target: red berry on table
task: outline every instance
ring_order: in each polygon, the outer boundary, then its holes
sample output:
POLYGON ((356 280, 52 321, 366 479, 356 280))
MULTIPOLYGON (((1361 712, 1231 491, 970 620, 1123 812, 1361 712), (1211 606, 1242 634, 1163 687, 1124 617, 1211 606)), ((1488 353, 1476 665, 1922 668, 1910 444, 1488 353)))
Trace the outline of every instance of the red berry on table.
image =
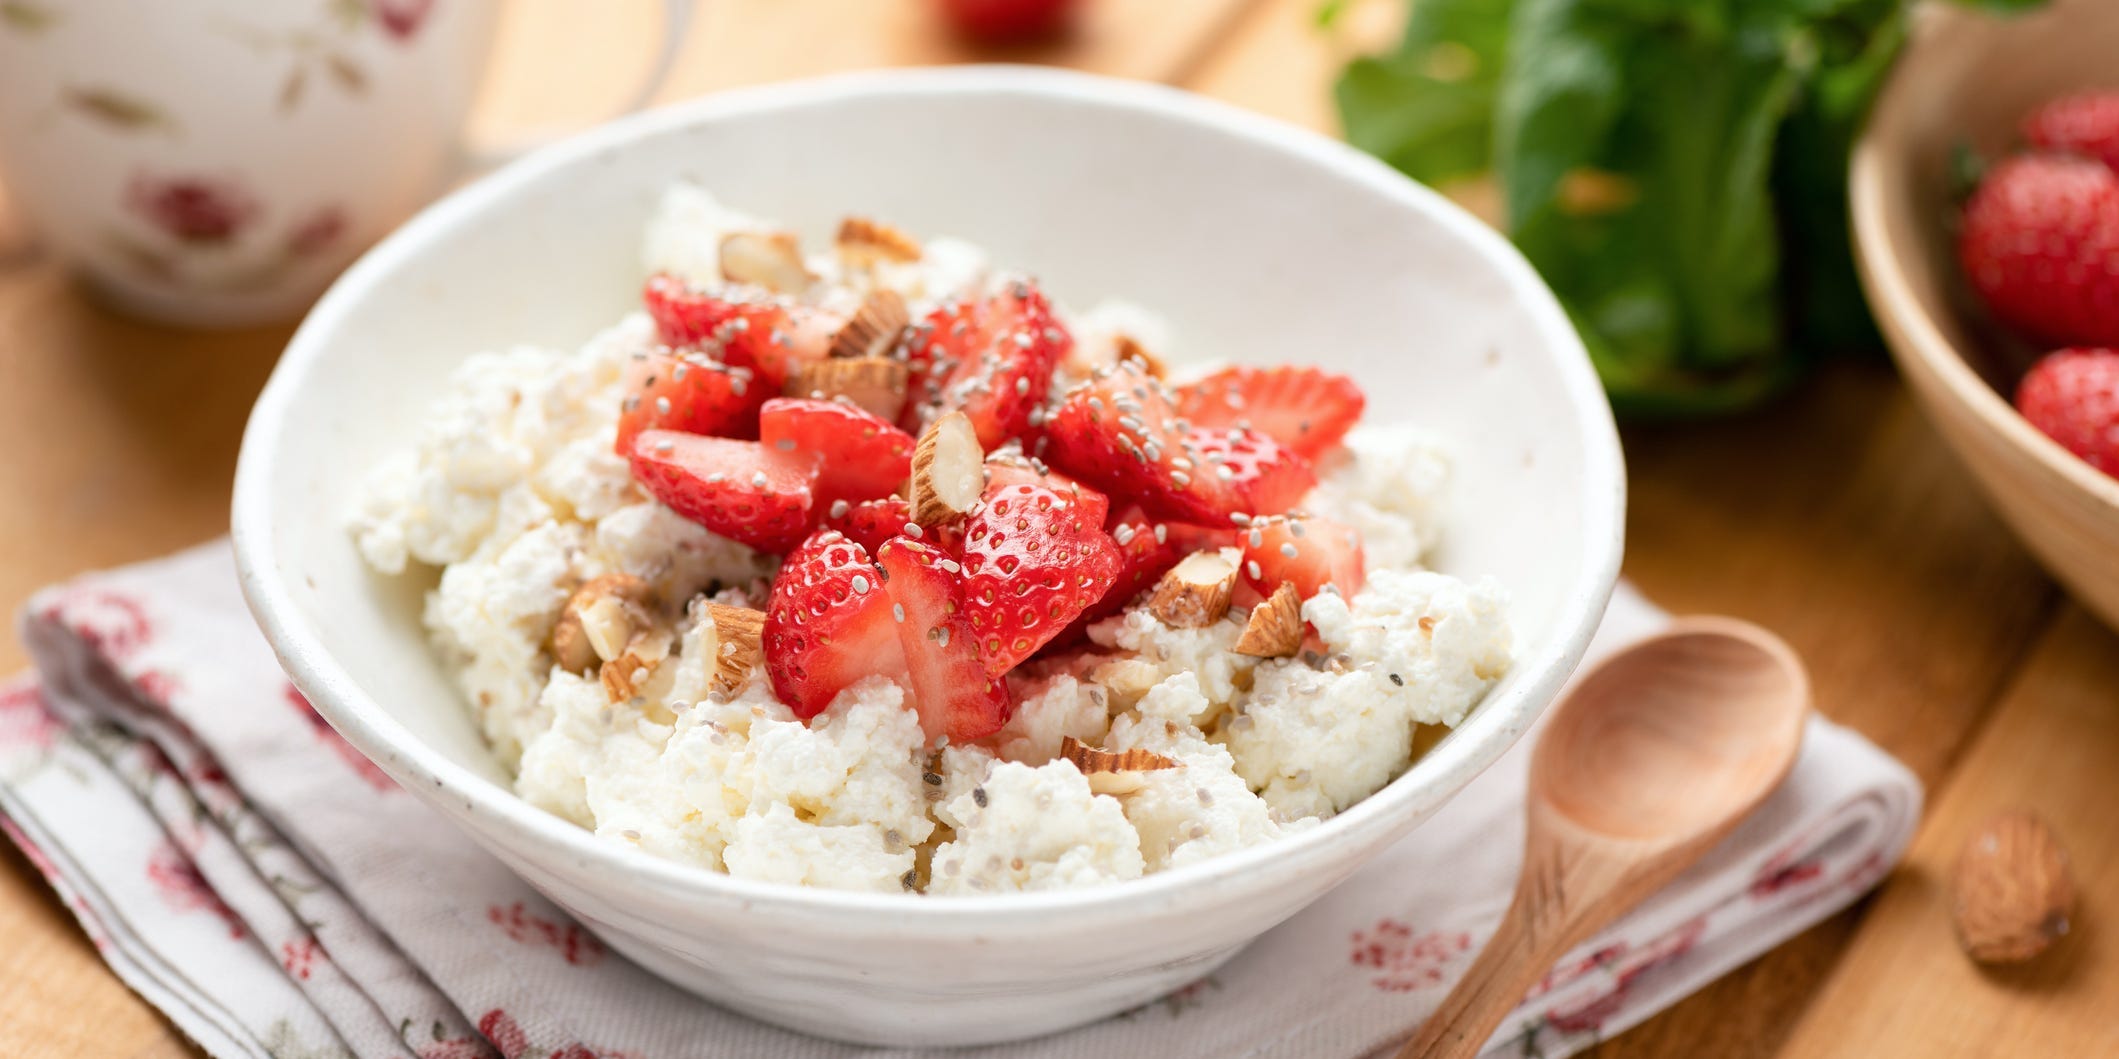
POLYGON ((960 548, 963 606, 987 674, 997 677, 1016 667, 1066 628, 1086 608, 1098 602, 1113 585, 1122 564, 1117 544, 1102 530, 1107 502, 1100 495, 1088 503, 1078 491, 1006 478, 990 484, 980 502, 966 517, 960 548))
POLYGON ((2045 356, 2020 381, 2016 395, 2016 407, 2032 425, 2101 472, 2119 479, 2119 349, 2066 349, 2045 356))
POLYGON ((2105 346, 2119 345, 2119 175, 2100 162, 2058 155, 2028 155, 2005 160, 1990 172, 1966 204, 1958 249, 1964 273, 1997 319, 2031 337, 2056 344, 2105 346))
POLYGON ((772 586, 761 637, 767 671, 775 695, 800 717, 807 718, 822 712, 845 687, 871 675, 895 676, 905 672, 893 606, 868 550, 833 530, 814 533, 788 556, 772 586))
POLYGON ((1010 438, 1021 438, 1031 431, 1036 412, 1046 401, 1054 369, 1073 344, 1045 298, 1030 282, 1018 279, 996 292, 937 308, 926 317, 908 339, 908 402, 900 423, 915 431, 950 411, 961 411, 971 420, 982 447, 991 451, 1010 438))
POLYGON ((1153 517, 1209 526, 1229 526, 1235 518, 1284 512, 1316 483, 1309 462, 1263 434, 1237 427, 1185 429, 1163 384, 1129 360, 1104 370, 1070 390, 1050 415, 1044 439, 1047 459, 1054 467, 1111 496, 1128 498, 1153 517))
POLYGON ((820 466, 815 499, 819 511, 826 511, 839 500, 856 502, 890 496, 908 477, 915 439, 892 424, 853 404, 812 398, 774 398, 765 402, 759 413, 760 442, 778 451, 815 456, 820 466))
POLYGON ((1256 520, 1249 529, 1236 534, 1243 549, 1240 576, 1262 595, 1270 595, 1282 581, 1291 582, 1304 600, 1316 595, 1328 583, 1350 599, 1365 582, 1365 555, 1356 531, 1336 521, 1310 515, 1291 515, 1256 520))
POLYGON ((1076 0, 940 0, 943 12, 960 32, 988 43, 1018 41, 1054 34, 1066 25, 1076 0))
POLYGON ((964 612, 960 564, 935 545, 900 537, 882 545, 879 555, 898 637, 925 733, 931 737, 946 735, 957 743, 982 738, 999 730, 1013 712, 1014 704, 1004 679, 990 675, 980 655, 978 640, 964 612))
POLYGON ((780 452, 759 443, 650 429, 637 435, 628 454, 633 476, 646 491, 680 515, 717 534, 767 552, 785 552, 809 532, 818 461, 814 455, 780 452))
POLYGON ((1244 426, 1269 436, 1284 447, 1314 462, 1337 447, 1346 432, 1356 424, 1366 403, 1362 391, 1350 378, 1310 367, 1290 366, 1263 368, 1236 365, 1174 388, 1177 412, 1195 427, 1244 426))
POLYGON ((2023 121, 2023 137, 2035 147, 2046 150, 2068 152, 2099 160, 2119 171, 2119 92, 2102 91, 2077 94, 2050 101, 2034 111, 2023 121))

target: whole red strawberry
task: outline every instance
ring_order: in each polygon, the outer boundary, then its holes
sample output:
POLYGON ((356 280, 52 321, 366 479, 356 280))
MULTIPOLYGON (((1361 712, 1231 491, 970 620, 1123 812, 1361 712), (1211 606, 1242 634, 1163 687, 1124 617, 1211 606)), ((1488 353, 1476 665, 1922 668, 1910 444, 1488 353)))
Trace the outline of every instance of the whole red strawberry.
POLYGON ((2003 161, 1985 178, 1965 207, 1958 254, 1966 275, 1997 319, 2029 336, 2058 345, 2119 346, 2119 175, 2100 162, 2059 155, 2026 155, 2003 161))
POLYGON ((941 0, 941 9, 957 30, 968 36, 987 42, 1009 42, 1050 35, 1062 29, 1068 21, 1075 5, 1074 0, 941 0))
POLYGON ((2033 111, 2025 120, 2022 127, 2024 139, 2040 149, 2072 153, 2099 160, 2119 172, 2119 92, 2103 91, 2082 93, 2054 100, 2033 111))
POLYGON ((2021 380, 2016 395, 2016 407, 2032 425, 2103 473, 2119 479, 2119 350, 2101 349, 2065 349, 2045 356, 2021 380))

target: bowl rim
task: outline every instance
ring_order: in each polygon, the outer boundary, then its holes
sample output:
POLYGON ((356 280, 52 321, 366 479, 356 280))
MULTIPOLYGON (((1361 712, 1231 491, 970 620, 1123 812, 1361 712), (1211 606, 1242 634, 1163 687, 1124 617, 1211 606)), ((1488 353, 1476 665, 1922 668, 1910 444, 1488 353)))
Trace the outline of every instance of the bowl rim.
POLYGON ((1856 140, 1849 165, 1849 206, 1858 270, 1872 306, 1891 341, 1885 343, 1905 370, 1925 370, 1987 429, 2019 451, 2031 455, 2037 464, 2119 516, 2119 480, 2105 475, 2030 424, 2003 395, 1973 370, 1963 353, 1945 337, 1907 278, 1903 249, 1890 239, 1886 222, 1887 202, 1909 174, 1910 161, 1886 146, 1876 130, 1901 120, 1920 55, 1944 41, 1975 35, 1988 17, 1966 9, 1925 9, 1897 67, 1891 72, 1856 140))
MULTIPOLYGON (((1616 581, 1623 548, 1625 476, 1617 428, 1584 346, 1554 295, 1507 239, 1440 195, 1338 140, 1169 86, 1046 68, 989 65, 854 72, 731 90, 629 116, 543 148, 447 194, 368 251, 332 285, 298 328, 254 407, 238 458, 231 532, 241 588, 280 663, 334 728, 407 787, 488 816, 512 836, 511 855, 526 845, 578 867, 615 872, 662 895, 694 903, 737 904, 745 914, 870 930, 889 924, 902 933, 964 935, 1026 926, 1052 915, 1097 914, 1099 924, 1146 919, 1197 902, 1205 891, 1270 889, 1315 861, 1326 844, 1389 832, 1397 818, 1443 803, 1514 744, 1555 696, 1588 647, 1616 581), (1457 733, 1370 797, 1306 832, 1118 884, 1080 889, 974 896, 919 895, 831 890, 744 879, 622 846, 526 802, 515 791, 450 760, 380 708, 336 660, 294 600, 271 549, 276 442, 312 363, 368 288, 436 237, 476 223, 487 201, 560 169, 582 164, 644 138, 729 117, 819 106, 880 94, 919 97, 1001 94, 1133 112, 1198 126, 1306 161, 1327 176, 1363 186, 1437 222, 1486 260, 1522 302, 1580 423, 1574 439, 1584 462, 1584 567, 1564 592, 1553 621, 1555 633, 1516 656, 1513 665, 1527 676, 1506 695, 1484 701, 1457 733)), ((498 838, 460 824, 490 850, 498 838)))

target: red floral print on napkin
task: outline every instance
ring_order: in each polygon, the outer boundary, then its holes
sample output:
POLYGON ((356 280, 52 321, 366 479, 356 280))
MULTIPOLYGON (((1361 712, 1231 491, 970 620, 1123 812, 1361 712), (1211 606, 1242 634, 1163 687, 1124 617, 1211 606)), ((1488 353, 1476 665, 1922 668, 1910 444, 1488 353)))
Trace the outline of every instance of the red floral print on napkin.
POLYGON ((1616 972, 1609 989, 1577 1002, 1548 1008, 1544 1016, 1544 1024, 1565 1034, 1601 1033, 1603 1024, 1626 1007, 1631 985, 1647 972, 1675 961, 1691 950, 1706 932, 1706 917, 1696 917, 1673 930, 1637 948, 1622 942, 1607 946, 1579 963, 1567 977, 1548 976, 1547 983, 1531 994, 1535 997, 1551 987, 1597 967, 1614 968, 1616 972))
POLYGON ((44 700, 41 689, 37 684, 24 682, 0 690, 0 747, 25 747, 40 751, 50 750, 63 728, 62 722, 51 714, 44 700))
POLYGON ((288 973, 298 979, 308 980, 313 972, 316 960, 321 954, 320 943, 312 936, 306 936, 299 939, 282 943, 280 954, 281 963, 288 973))
POLYGON ((289 683, 283 690, 286 700, 306 717, 318 739, 330 748, 363 780, 376 790, 387 793, 398 790, 397 785, 383 770, 344 739, 314 708, 298 689, 289 683))
POLYGON ((204 245, 223 244, 233 239, 257 217, 261 209, 255 197, 235 178, 196 175, 158 176, 142 173, 135 174, 127 187, 127 203, 132 210, 159 229, 183 243, 204 245))
POLYGON ((244 924, 202 877, 193 863, 173 841, 165 840, 156 846, 149 856, 145 868, 146 876, 169 908, 177 912, 206 911, 219 917, 227 924, 232 938, 240 939, 248 934, 244 924))
POLYGON ((1471 935, 1461 931, 1434 931, 1417 934, 1412 927, 1396 919, 1384 918, 1368 931, 1356 931, 1352 936, 1351 962, 1354 966, 1372 968, 1377 972, 1369 979, 1373 987, 1388 992, 1407 992, 1442 985, 1447 979, 1450 966, 1471 950, 1471 935))
POLYGON ((559 1045, 544 1054, 533 1049, 527 1034, 507 1012, 501 1009, 493 1009, 480 1018, 478 1025, 479 1032, 507 1059, 638 1059, 630 1053, 621 1051, 599 1051, 577 1042, 559 1045))
POLYGON ((512 940, 520 944, 548 946, 557 950, 568 965, 593 966, 605 957, 606 951, 602 944, 584 928, 575 923, 560 923, 539 915, 527 908, 522 901, 505 906, 493 905, 487 909, 487 918, 512 940))
POLYGON ((80 638, 93 650, 114 662, 129 658, 153 638, 154 626, 143 604, 128 595, 101 588, 81 588, 65 592, 45 608, 42 616, 46 621, 63 626, 80 638))
POLYGON ((434 7, 434 0, 371 0, 370 9, 384 33, 400 45, 414 40, 434 7))

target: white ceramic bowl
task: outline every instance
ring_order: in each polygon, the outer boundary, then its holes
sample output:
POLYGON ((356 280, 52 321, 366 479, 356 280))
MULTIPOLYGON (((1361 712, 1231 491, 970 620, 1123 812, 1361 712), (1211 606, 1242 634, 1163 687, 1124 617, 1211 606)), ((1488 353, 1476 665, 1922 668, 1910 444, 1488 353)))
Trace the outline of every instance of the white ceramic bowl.
POLYGON ((966 1044, 1036 1035, 1111 1014, 1197 978, 1309 903, 1436 810, 1520 736, 1572 671, 1600 617, 1620 563, 1624 480, 1617 435, 1583 348, 1555 300, 1509 244, 1455 206, 1340 143, 1165 88, 1024 69, 976 68, 857 75, 729 93, 618 122, 519 161, 436 204, 368 254, 320 302, 297 333, 252 416, 238 471, 233 532, 246 595, 293 681, 355 746, 624 954, 695 993, 765 1020, 832 1037, 879 1043, 966 1044), (915 232, 962 235, 1038 275, 1055 296, 1076 305, 1121 295, 1166 313, 1178 332, 1176 355, 1258 362, 1313 361, 1354 374, 1368 391, 1372 419, 1417 421, 1449 438, 1457 464, 1439 566, 1454 573, 1498 575, 1512 590, 1518 661, 1470 720, 1387 788, 1320 827, 1284 841, 1106 889, 986 898, 924 898, 808 890, 735 879, 613 845, 516 798, 421 635, 417 579, 382 579, 364 569, 344 528, 353 484, 386 453, 405 447, 449 371, 470 352, 524 341, 569 348, 636 304, 641 231, 659 191, 676 177, 696 177, 740 209, 798 224, 814 239, 850 210, 890 219, 915 232))

